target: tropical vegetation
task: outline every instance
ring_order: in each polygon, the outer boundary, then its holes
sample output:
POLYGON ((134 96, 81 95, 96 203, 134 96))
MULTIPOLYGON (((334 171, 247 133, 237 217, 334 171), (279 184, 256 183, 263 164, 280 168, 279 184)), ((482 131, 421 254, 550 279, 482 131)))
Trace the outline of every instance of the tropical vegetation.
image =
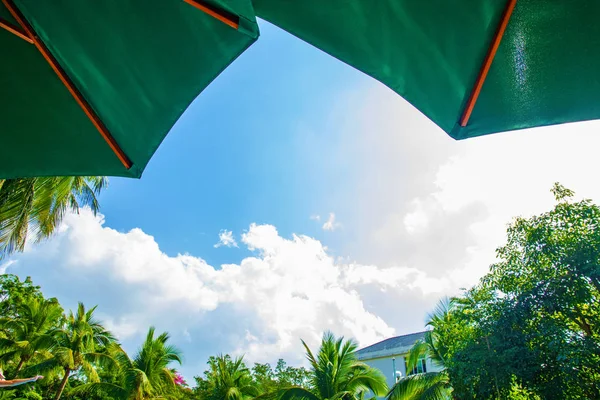
POLYGON ((406 357, 406 365, 407 375, 398 380, 386 395, 386 400, 443 400, 451 398, 452 390, 448 374, 445 366, 449 343, 445 342, 449 340, 451 332, 445 332, 448 326, 452 326, 453 310, 455 306, 454 300, 446 298, 440 301, 433 313, 428 318, 427 326, 432 329, 424 333, 424 339, 416 342, 406 357), (424 359, 430 359, 439 370, 435 371, 409 373, 418 369, 418 364, 424 359))
POLYGON ((88 207, 95 213, 100 209, 97 197, 108 181, 103 177, 37 177, 33 178, 0 179, 0 260, 17 251, 22 251, 29 236, 38 242, 52 235, 61 222, 68 211, 79 212, 80 207, 88 207))
POLYGON ((0 368, 4 369, 4 375, 9 379, 41 374, 46 377, 35 384, 20 386, 12 390, 0 389, 0 399, 82 399, 137 400, 162 398, 179 399, 190 398, 191 392, 175 368, 182 360, 180 351, 169 343, 169 333, 156 334, 154 327, 149 328, 146 338, 138 352, 131 359, 116 339, 95 316, 96 306, 88 309, 80 302, 76 310, 66 313, 55 298, 46 299, 39 288, 29 278, 23 281, 13 275, 5 274, 0 276, 0 310, 4 311, 4 315, 0 320, 0 368))
POLYGON ((323 336, 319 351, 315 355, 303 340, 302 342, 306 351, 306 357, 310 365, 309 379, 306 385, 295 385, 283 388, 278 393, 278 399, 285 400, 354 400, 362 399, 367 395, 383 396, 387 391, 387 385, 384 375, 377 369, 357 360, 356 351, 358 347, 354 340, 344 340, 344 338, 336 338, 331 332, 326 332, 323 336))
POLYGON ((429 323, 432 329, 426 336, 425 342, 417 343, 410 355, 426 352, 443 366, 443 383, 424 374, 408 377, 397 383, 388 396, 389 400, 453 398, 460 399, 600 399, 600 208, 589 200, 573 201, 574 193, 557 183, 552 190, 557 203, 553 210, 528 218, 516 218, 508 228, 506 244, 497 249, 497 261, 477 284, 449 302, 436 313, 429 323))
POLYGON ((362 400, 380 396, 390 400, 501 399, 560 400, 600 399, 600 207, 588 200, 574 201, 574 193, 558 184, 552 189, 557 203, 550 211, 527 218, 517 218, 508 226, 506 243, 497 249, 497 260, 479 282, 456 297, 442 300, 428 318, 424 339, 415 343, 406 358, 406 374, 388 389, 382 372, 357 359, 357 342, 325 333, 317 350, 312 350, 303 340, 308 368, 288 366, 281 358, 274 367, 269 364, 246 365, 244 358, 221 354, 209 358, 206 371, 195 377, 195 386, 190 388, 177 370, 182 361, 182 353, 171 344, 168 332, 158 334, 151 326, 137 353, 130 355, 96 316, 96 308, 79 304, 75 310, 66 312, 56 299, 44 297, 40 289, 28 278, 22 281, 14 275, 0 275, 0 366, 8 379, 43 374, 44 380, 10 390, 0 390, 0 399, 147 400, 153 399, 196 400, 362 400), (426 371, 418 367, 426 358, 438 366, 437 371, 426 371))

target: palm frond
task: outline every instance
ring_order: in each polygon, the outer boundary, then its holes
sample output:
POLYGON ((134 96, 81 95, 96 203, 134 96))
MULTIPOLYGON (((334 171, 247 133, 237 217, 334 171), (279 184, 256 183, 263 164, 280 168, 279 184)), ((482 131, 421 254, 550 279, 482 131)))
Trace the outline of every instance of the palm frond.
POLYGON ((433 400, 444 399, 444 397, 435 397, 444 394, 448 394, 448 380, 445 372, 427 372, 429 373, 414 374, 401 379, 391 388, 386 397, 386 400, 433 400))
POLYGON ((330 332, 324 332, 320 348, 316 356, 310 349, 303 340, 302 342, 306 350, 306 356, 311 365, 310 376, 310 393, 317 398, 323 400, 347 400, 362 399, 367 392, 372 392, 377 395, 384 395, 387 391, 387 386, 385 378, 381 372, 358 360, 356 354, 358 346, 354 340, 346 340, 342 337, 337 338, 330 332))
POLYGON ((279 400, 320 400, 315 394, 308 390, 302 387, 290 387, 280 391, 279 396, 279 400))
POLYGON ((25 179, 13 179, 5 180, 0 191, 0 260, 16 251, 23 251, 28 233, 30 222, 32 222, 32 229, 35 233, 36 228, 35 221, 30 221, 29 215, 33 206, 34 198, 35 177, 25 179))
POLYGON ((368 368, 356 373, 353 373, 344 386, 346 390, 355 393, 363 391, 370 391, 377 396, 384 396, 388 391, 388 389, 385 377, 380 370, 373 368, 368 368))
POLYGON ((85 395, 91 397, 98 397, 100 398, 107 397, 115 399, 121 399, 126 400, 129 394, 121 387, 117 385, 111 383, 101 382, 91 383, 81 385, 74 388, 70 391, 74 395, 85 395))
POLYGON ((417 341, 410 350, 406 359, 407 365, 406 370, 407 368, 407 373, 414 370, 418 366, 419 360, 427 356, 430 350, 430 345, 424 341, 417 341))
POLYGON ((25 178, 0 180, 0 260, 14 252, 23 250, 28 236, 34 237, 37 242, 52 235, 61 222, 68 211, 78 212, 81 207, 87 206, 96 214, 99 209, 98 194, 108 184, 105 177, 41 177, 37 178, 25 178))
POLYGON ((56 370, 61 369, 61 364, 54 358, 50 358, 52 359, 45 360, 37 364, 24 368, 23 375, 36 375, 41 374, 46 375, 49 373, 56 372, 56 370))

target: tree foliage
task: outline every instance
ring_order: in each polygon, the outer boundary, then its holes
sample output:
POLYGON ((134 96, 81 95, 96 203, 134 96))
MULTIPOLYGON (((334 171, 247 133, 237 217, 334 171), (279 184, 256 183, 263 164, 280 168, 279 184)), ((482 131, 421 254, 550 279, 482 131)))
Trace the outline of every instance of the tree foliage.
POLYGON ((10 274, 0 274, 0 316, 6 318, 16 318, 18 315, 18 306, 28 299, 34 299, 43 300, 43 295, 39 286, 34 285, 29 276, 22 282, 16 275, 10 274))
POLYGON ((346 340, 342 337, 336 339, 331 332, 326 332, 323 336, 318 353, 314 354, 303 340, 302 342, 306 351, 306 356, 310 366, 308 385, 304 386, 292 386, 282 389, 279 393, 280 400, 354 400, 361 399, 370 393, 376 396, 383 396, 387 391, 387 385, 384 375, 377 369, 373 368, 362 362, 357 360, 356 351, 358 347, 354 340, 346 340))
POLYGON ((205 375, 207 383, 206 400, 244 400, 253 398, 259 395, 259 391, 258 386, 254 380, 250 371, 245 364, 242 357, 232 358, 228 355, 219 355, 209 359, 208 363, 210 368, 205 375))
MULTIPOLYGON (((424 358, 429 358, 438 366, 444 368, 448 355, 448 350, 452 343, 449 339, 452 337, 455 302, 450 299, 443 299, 437 306, 433 313, 429 315, 427 325, 432 329, 425 333, 424 339, 416 342, 407 355, 407 371, 415 371, 419 361, 424 358)), ((450 399, 452 391, 446 369, 439 372, 430 372, 416 373, 403 377, 391 388, 386 397, 387 400, 443 400, 450 399)))
MULTIPOLYGON (((479 283, 456 298, 442 301, 428 319, 429 330, 422 341, 416 343, 407 357, 408 371, 412 370, 423 356, 443 367, 441 372, 416 373, 403 378, 387 394, 388 400, 491 399, 569 400, 600 399, 600 208, 589 200, 573 201, 573 192, 557 184, 552 190, 557 202, 553 210, 527 218, 516 218, 508 227, 506 243, 497 250, 497 260, 479 283)), ((58 399, 62 396, 74 400, 147 400, 151 399, 204 400, 360 400, 373 395, 384 396, 387 391, 384 375, 356 358, 357 343, 326 333, 316 354, 303 341, 310 369, 291 367, 281 360, 274 366, 258 363, 248 369, 243 359, 224 355, 211 357, 204 375, 196 378, 196 387, 189 390, 173 366, 181 361, 181 353, 170 344, 168 333, 157 335, 152 327, 139 351, 131 358, 94 315, 95 308, 87 309, 81 303, 75 312, 64 313, 56 299, 46 299, 29 278, 23 281, 13 275, 0 275, 0 365, 9 377, 42 371, 47 378, 31 385, 0 391, 0 399, 58 399)), ((50 221, 49 215, 30 207, 26 221, 41 233, 53 231, 40 221, 50 221)), ((0 193, 0 204, 8 198, 6 190, 18 190, 4 181, 0 193)), ((54 215, 61 216, 60 205, 54 215)))
POLYGON ((252 369, 252 375, 260 393, 270 393, 275 392, 283 388, 291 386, 304 386, 308 384, 309 380, 309 371, 303 367, 295 367, 287 365, 283 359, 279 359, 274 370, 269 363, 263 364, 255 363, 252 369))
POLYGON ((6 338, 0 338, 0 348, 5 349, 0 356, 0 363, 7 363, 13 360, 17 360, 17 364, 12 374, 12 378, 17 378, 21 370, 26 363, 50 357, 50 351, 54 348, 55 338, 51 332, 58 327, 63 312, 62 308, 55 299, 46 300, 34 297, 30 297, 17 303, 16 309, 18 316, 0 318, 0 328, 6 334, 6 338))
POLYGON ((23 251, 27 238, 31 237, 38 241, 46 238, 52 235, 68 211, 78 212, 81 207, 88 206, 95 213, 99 210, 98 195, 107 184, 107 179, 103 177, 38 177, 0 180, 0 260, 16 251, 23 251))
POLYGON ((80 303, 75 311, 65 313, 56 299, 45 299, 39 287, 33 284, 29 278, 23 281, 13 275, 0 275, 0 307, 5 313, 0 319, 0 366, 8 378, 43 373, 46 378, 38 382, 17 387, 13 390, 0 390, 1 399, 32 400, 68 398, 74 400, 141 400, 162 398, 166 399, 189 400, 193 399, 191 391, 172 365, 181 362, 181 352, 169 343, 169 333, 155 334, 154 328, 150 327, 146 339, 134 357, 130 358, 113 336, 94 315, 96 307, 88 309, 80 303))
POLYGON ((113 343, 107 348, 116 362, 113 369, 114 375, 112 380, 106 380, 84 384, 75 389, 74 392, 88 395, 105 396, 115 400, 140 400, 158 398, 165 398, 178 399, 180 394, 177 389, 175 371, 169 367, 173 363, 181 363, 181 352, 175 347, 169 344, 169 336, 166 332, 155 337, 155 327, 150 327, 143 345, 132 360, 120 346, 113 343))
POLYGON ((497 250, 498 260, 476 286, 467 291, 458 300, 453 319, 444 333, 450 344, 446 366, 456 398, 510 398, 518 389, 531 398, 558 399, 600 399, 600 208, 589 200, 573 201, 573 192, 557 184, 552 188, 557 204, 552 210, 529 218, 518 218, 508 227, 506 244, 497 250))

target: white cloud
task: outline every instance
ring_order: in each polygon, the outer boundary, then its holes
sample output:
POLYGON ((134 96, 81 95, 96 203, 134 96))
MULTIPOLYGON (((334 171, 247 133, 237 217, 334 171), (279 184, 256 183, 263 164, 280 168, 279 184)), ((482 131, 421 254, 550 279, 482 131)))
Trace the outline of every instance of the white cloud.
POLYGON ((323 146, 336 151, 332 156, 341 165, 356 165, 355 170, 344 172, 349 179, 328 187, 327 204, 345 215, 344 231, 352 234, 328 245, 338 252, 363 264, 377 265, 374 277, 366 276, 362 280, 373 282, 372 291, 362 292, 365 304, 376 304, 377 314, 397 328, 416 317, 408 306, 386 307, 388 303, 403 304, 407 302, 421 310, 429 300, 412 295, 405 296, 385 290, 386 282, 411 273, 413 286, 452 295, 461 287, 468 287, 477 281, 494 261, 496 248, 504 243, 507 224, 517 215, 530 215, 548 210, 554 204, 550 189, 556 180, 576 191, 578 195, 600 201, 600 187, 595 176, 600 164, 596 151, 600 144, 600 121, 572 124, 499 134, 455 142, 400 97, 378 84, 368 90, 345 96, 345 101, 331 117, 331 127, 338 127, 345 134, 339 141, 323 146), (387 271, 394 271, 395 278, 387 277, 380 281, 387 271))
POLYGON ((222 246, 227 247, 238 247, 238 245, 234 237, 233 236, 233 232, 231 231, 225 230, 221 230, 219 234, 219 242, 214 245, 215 248, 218 248, 222 246))
POLYGON ((382 269, 369 265, 343 262, 332 257, 318 240, 302 235, 294 235, 290 238, 281 237, 274 226, 252 224, 242 236, 241 243, 256 254, 237 263, 213 267, 200 258, 189 255, 169 256, 163 253, 153 238, 139 229, 123 233, 104 226, 104 220, 85 210, 79 215, 68 215, 63 228, 52 240, 30 248, 7 267, 7 272, 32 277, 35 283, 41 285, 47 296, 57 296, 66 307, 74 307, 79 299, 90 306, 97 304, 100 316, 119 337, 132 347, 139 342, 148 326, 156 325, 158 329, 169 330, 177 344, 184 348, 188 359, 196 361, 199 366, 186 367, 189 375, 201 372, 203 362, 207 356, 220 352, 245 353, 249 361, 273 361, 283 356, 293 363, 302 362, 303 352, 299 339, 303 338, 311 345, 317 345, 323 330, 332 330, 337 334, 356 338, 364 346, 394 334, 396 330, 377 314, 377 307, 365 301, 365 296, 373 287, 423 298, 435 298, 449 282, 433 278, 422 272, 409 268, 382 269))
POLYGON ((340 223, 336 222, 336 218, 335 213, 331 212, 326 222, 322 225, 322 229, 326 231, 333 231, 340 227, 341 225, 340 223))
POLYGON ((319 222, 321 220, 321 216, 316 214, 310 216, 310 220, 313 220, 319 222))
MULTIPOLYGON (((320 143, 339 167, 336 174, 322 178, 327 184, 327 199, 315 209, 333 209, 344 217, 344 229, 326 244, 347 258, 334 258, 320 241, 304 236, 282 237, 273 225, 251 225, 238 245, 256 253, 233 264, 214 266, 193 255, 166 256, 152 237, 137 228, 126 233, 114 231, 85 211, 81 216, 69 216, 55 239, 29 249, 12 264, 0 267, 23 276, 30 275, 50 296, 56 296, 71 308, 79 299, 91 305, 97 304, 109 326, 130 344, 136 346, 148 324, 169 330, 186 355, 188 375, 201 372, 206 356, 221 352, 246 353, 250 361, 271 361, 282 356, 295 363, 302 359, 301 337, 314 346, 324 329, 356 338, 365 345, 388 336, 422 329, 425 316, 439 298, 474 283, 494 260, 494 249, 504 241, 506 224, 515 216, 542 212, 553 205, 549 187, 558 180, 582 196, 600 200, 600 187, 594 178, 600 162, 595 153, 600 144, 599 121, 509 133, 455 142, 395 94, 378 88, 370 93, 358 93, 355 103, 348 94, 341 100, 339 113, 331 116, 331 125, 342 132, 339 143, 320 143)), ((333 212, 323 224, 323 229, 339 227, 333 212)), ((220 242, 235 243, 233 232, 221 231, 220 242)), ((314 176, 325 174, 319 164, 314 176)), ((315 135, 320 141, 327 135, 315 135)), ((319 215, 310 218, 322 222, 319 215)))

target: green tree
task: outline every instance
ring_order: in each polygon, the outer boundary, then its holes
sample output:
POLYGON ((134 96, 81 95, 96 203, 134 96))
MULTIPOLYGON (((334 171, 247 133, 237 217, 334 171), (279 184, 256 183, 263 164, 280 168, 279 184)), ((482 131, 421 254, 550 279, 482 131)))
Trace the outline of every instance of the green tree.
POLYGON ((452 390, 447 372, 444 368, 448 354, 450 344, 448 340, 456 329, 453 311, 455 305, 453 300, 445 299, 439 303, 434 311, 428 318, 427 326, 432 329, 425 333, 424 339, 416 342, 409 352, 407 359, 407 376, 403 377, 391 388, 386 397, 387 400, 439 400, 450 399, 452 390), (409 374, 409 371, 416 370, 418 363, 424 358, 428 358, 443 370, 436 372, 426 372, 409 374))
POLYGON ((253 398, 259 395, 258 387, 254 381, 250 371, 245 365, 242 357, 232 358, 228 355, 219 355, 208 360, 209 369, 205 374, 205 379, 206 383, 204 386, 206 399, 211 400, 244 400, 253 398))
POLYGON ((10 390, 2 389, 4 390, 0 390, 0 400, 15 400, 16 398, 16 391, 14 390, 10 390))
POLYGON ((303 386, 307 384, 309 380, 309 371, 302 367, 295 367, 287 365, 283 359, 279 359, 274 370, 269 363, 261 364, 259 363, 255 363, 252 369, 252 375, 260 393, 270 393, 289 386, 303 386))
POLYGON ((101 363, 110 363, 114 361, 110 355, 102 351, 105 347, 113 345, 116 341, 112 334, 94 317, 95 306, 87 311, 80 302, 76 313, 70 312, 64 321, 64 325, 52 332, 55 340, 51 358, 36 365, 30 370, 43 373, 51 373, 59 370, 62 375, 61 381, 55 395, 55 400, 59 400, 71 375, 83 375, 91 382, 98 382, 99 378, 94 364, 101 363))
POLYGON ((6 334, 7 338, 0 338, 0 363, 5 364, 16 358, 17 364, 12 374, 15 379, 24 365, 39 356, 48 357, 50 351, 55 343, 51 330, 57 327, 63 312, 62 308, 55 299, 43 300, 34 297, 26 300, 18 305, 18 317, 0 318, 0 327, 6 334))
POLYGON ((44 298, 39 286, 34 285, 29 276, 23 282, 16 275, 10 274, 0 274, 0 316, 7 318, 14 318, 18 317, 18 306, 25 301, 32 298, 40 300, 44 298))
POLYGON ((182 397, 175 382, 175 371, 170 367, 172 363, 181 363, 181 352, 175 347, 169 344, 169 335, 165 332, 155 338, 155 328, 150 326, 145 342, 132 360, 120 347, 113 345, 112 347, 114 358, 117 362, 117 369, 114 380, 110 382, 93 382, 78 387, 74 392, 98 396, 105 396, 117 400, 141 400, 170 398, 175 399, 182 397))
POLYGON ((589 200, 574 202, 572 191, 556 184, 552 190, 558 203, 552 210, 529 218, 518 218, 508 227, 506 244, 497 250, 498 261, 473 289, 468 290, 459 300, 455 315, 462 329, 451 344, 446 366, 456 398, 508 398, 517 390, 532 398, 557 399, 599 399, 600 393, 600 208, 589 200))
POLYGON ((530 382, 540 371, 540 365, 537 355, 541 349, 528 346, 526 333, 518 327, 527 322, 527 316, 522 313, 511 310, 512 305, 504 301, 495 290, 494 291, 479 285, 465 293, 463 297, 456 299, 457 306, 454 313, 454 317, 460 329, 451 348, 451 357, 447 358, 446 367, 451 380, 454 392, 457 398, 478 398, 489 399, 507 398, 513 389, 516 373, 519 381, 530 382))
POLYGON ((275 377, 278 387, 297 386, 303 386, 308 384, 310 376, 310 372, 303 367, 298 367, 288 366, 283 359, 279 359, 276 366, 275 371, 275 377))
POLYGON ((376 396, 383 396, 387 391, 387 386, 385 378, 379 370, 370 367, 365 363, 358 361, 355 353, 358 347, 353 340, 344 341, 343 337, 336 339, 331 332, 326 332, 323 337, 319 351, 315 356, 303 340, 302 342, 306 350, 306 355, 311 367, 309 381, 307 387, 299 386, 293 386, 282 389, 279 394, 281 400, 354 400, 361 399, 370 392, 376 396))
POLYGON ((252 376, 257 388, 260 393, 270 393, 276 391, 281 387, 279 387, 275 372, 269 363, 255 363, 253 367, 251 372, 252 376))
POLYGON ((97 196, 108 183, 105 177, 38 177, 0 180, 0 260, 16 251, 23 251, 28 236, 41 240, 50 236, 60 224, 67 211, 78 212, 80 207, 89 206, 95 214, 99 208, 97 196))

